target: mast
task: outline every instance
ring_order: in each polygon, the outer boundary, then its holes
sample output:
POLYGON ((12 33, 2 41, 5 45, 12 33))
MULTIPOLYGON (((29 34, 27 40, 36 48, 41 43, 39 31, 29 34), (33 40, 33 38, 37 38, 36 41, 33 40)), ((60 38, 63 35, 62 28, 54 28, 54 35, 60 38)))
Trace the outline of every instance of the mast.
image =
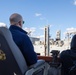
POLYGON ((47 26, 45 26, 45 46, 44 44, 45 52, 45 56, 49 56, 49 51, 50 53, 49 49, 50 51, 49 40, 49 25, 47 26))

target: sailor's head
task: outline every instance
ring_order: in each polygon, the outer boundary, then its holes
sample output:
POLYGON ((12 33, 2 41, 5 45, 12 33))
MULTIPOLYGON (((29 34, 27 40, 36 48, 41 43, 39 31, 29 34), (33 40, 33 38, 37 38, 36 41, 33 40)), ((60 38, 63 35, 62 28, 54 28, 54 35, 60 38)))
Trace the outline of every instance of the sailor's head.
POLYGON ((15 13, 11 15, 9 19, 10 20, 10 24, 13 25, 19 26, 21 29, 24 22, 23 19, 21 15, 17 13, 15 13))
POLYGON ((76 51, 76 35, 74 35, 71 41, 71 49, 75 49, 76 51))

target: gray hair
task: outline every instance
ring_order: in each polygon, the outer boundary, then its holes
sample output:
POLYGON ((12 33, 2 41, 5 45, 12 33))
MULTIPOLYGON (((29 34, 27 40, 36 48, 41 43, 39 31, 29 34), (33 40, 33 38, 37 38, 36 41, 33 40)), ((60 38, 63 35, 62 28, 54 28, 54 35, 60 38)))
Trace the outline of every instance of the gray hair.
POLYGON ((15 13, 11 15, 9 19, 10 21, 10 23, 15 23, 19 22, 22 18, 22 16, 20 14, 16 13, 15 13))

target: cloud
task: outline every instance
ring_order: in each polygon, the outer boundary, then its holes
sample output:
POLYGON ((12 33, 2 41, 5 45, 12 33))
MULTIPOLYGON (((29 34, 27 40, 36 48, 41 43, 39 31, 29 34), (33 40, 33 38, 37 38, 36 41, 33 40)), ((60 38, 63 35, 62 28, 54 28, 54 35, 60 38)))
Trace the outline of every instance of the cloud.
POLYGON ((36 14, 34 15, 38 17, 42 15, 43 14, 38 13, 34 13, 36 14))
POLYGON ((31 32, 35 32, 36 28, 34 27, 29 28, 25 27, 26 28, 22 28, 28 32, 31 31, 31 32))
POLYGON ((41 27, 38 29, 44 30, 45 28, 46 27, 41 27))
POLYGON ((25 27, 26 28, 22 28, 27 32, 29 33, 27 34, 31 34, 29 35, 33 36, 35 31, 36 31, 36 28, 34 27, 29 28, 25 27))
POLYGON ((74 30, 76 29, 72 27, 70 28, 65 29, 68 31, 73 30, 74 30))
POLYGON ((40 20, 45 20, 45 18, 40 18, 40 20))
POLYGON ((44 35, 38 35, 40 36, 35 36, 38 38, 44 38, 44 35))
POLYGON ((44 35, 40 35, 40 38, 44 38, 44 35))
POLYGON ((72 28, 67 28, 65 32, 63 33, 65 34, 70 33, 68 34, 75 33, 76 33, 76 28, 70 27, 72 28))
POLYGON ((0 27, 7 27, 5 23, 0 22, 0 27))
POLYGON ((73 3, 73 5, 76 5, 76 0, 74 0, 73 3))

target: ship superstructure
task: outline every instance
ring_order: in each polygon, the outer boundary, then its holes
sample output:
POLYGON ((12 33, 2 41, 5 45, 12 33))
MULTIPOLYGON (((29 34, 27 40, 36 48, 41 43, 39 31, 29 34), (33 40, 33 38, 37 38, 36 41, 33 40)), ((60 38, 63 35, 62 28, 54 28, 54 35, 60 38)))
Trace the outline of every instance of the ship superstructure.
POLYGON ((33 37, 31 36, 30 38, 34 46, 34 50, 38 53, 40 53, 40 55, 45 56, 43 55, 48 56, 49 56, 52 49, 53 50, 59 50, 61 53, 63 50, 70 49, 70 43, 73 36, 74 35, 76 34, 76 30, 72 29, 71 30, 67 30, 64 34, 65 34, 65 37, 62 41, 61 36, 61 30, 57 30, 56 32, 56 36, 54 40, 51 36, 50 38, 49 31, 49 26, 45 26, 45 27, 44 31, 45 29, 44 34, 44 39, 42 40, 41 41, 39 37, 33 37))

